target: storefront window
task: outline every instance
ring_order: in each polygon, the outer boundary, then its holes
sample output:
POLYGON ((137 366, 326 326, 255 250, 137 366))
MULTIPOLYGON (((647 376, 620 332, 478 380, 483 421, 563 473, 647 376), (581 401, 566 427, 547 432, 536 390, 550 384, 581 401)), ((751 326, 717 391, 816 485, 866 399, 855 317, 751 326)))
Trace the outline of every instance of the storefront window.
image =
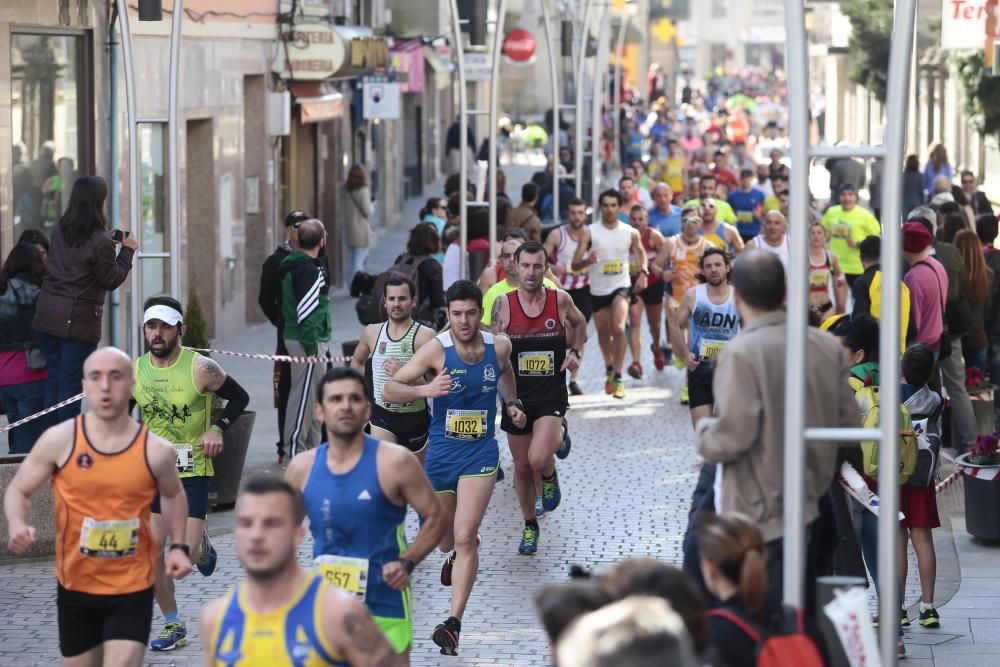
POLYGON ((26 229, 42 229, 49 235, 67 205, 73 183, 80 173, 91 169, 91 158, 87 155, 89 134, 88 88, 84 84, 86 77, 85 37, 81 35, 35 34, 13 33, 11 39, 13 162, 12 193, 15 239, 26 229))
MULTIPOLYGON (((163 252, 167 249, 168 212, 165 173, 165 124, 140 124, 138 133, 140 161, 140 221, 142 250, 147 254, 163 252)), ((145 257, 142 262, 142 292, 143 298, 164 294, 167 290, 169 262, 163 258, 145 257)))

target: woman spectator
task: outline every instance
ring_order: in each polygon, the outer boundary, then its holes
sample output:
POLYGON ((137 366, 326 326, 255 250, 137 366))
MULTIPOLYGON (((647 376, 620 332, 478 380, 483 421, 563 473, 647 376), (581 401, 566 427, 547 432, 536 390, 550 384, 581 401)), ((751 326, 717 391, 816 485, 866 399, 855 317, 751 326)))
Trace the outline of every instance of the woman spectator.
POLYGON ((961 186, 952 184, 951 189, 951 193, 955 202, 959 207, 960 212, 965 216, 969 230, 975 230, 975 219, 976 215, 970 202, 964 191, 962 190, 961 186))
MULTIPOLYGON (((446 224, 448 215, 447 206, 445 199, 438 197, 432 197, 427 200, 425 206, 419 211, 419 216, 422 223, 429 223, 435 226, 439 240, 439 246, 444 246, 441 242, 446 224)), ((442 264, 444 260, 444 253, 438 252, 433 255, 438 264, 442 264)))
POLYGON ((993 293, 996 276, 986 265, 979 238, 975 233, 969 230, 961 230, 954 237, 954 243, 961 253, 964 261, 964 274, 962 278, 972 311, 972 326, 969 332, 962 340, 964 358, 967 366, 974 366, 985 372, 989 372, 988 354, 989 342, 987 338, 985 313, 989 307, 990 297, 993 293))
MULTIPOLYGON (((30 243, 17 243, 0 270, 0 345, 0 399, 9 424, 41 410, 44 406, 46 378, 45 357, 38 345, 30 325, 45 272, 45 261, 36 246, 30 243)), ((11 454, 27 454, 45 427, 44 420, 36 419, 10 431, 9 450, 11 454)))
MULTIPOLYGON (((466 258, 461 258, 460 237, 456 235, 445 251, 445 260, 443 264, 443 287, 446 291, 450 285, 460 278, 461 264, 464 259, 469 267, 469 253, 481 253, 488 258, 490 249, 488 213, 485 207, 477 207, 469 213, 467 239, 466 258)), ((474 274, 470 269, 466 275, 474 282, 478 280, 479 271, 474 274)))
POLYGON ((374 235, 371 225, 372 210, 371 195, 366 172, 362 166, 355 164, 349 169, 344 187, 345 203, 345 243, 347 251, 344 264, 344 286, 349 287, 355 274, 363 270, 365 261, 374 235))
MULTIPOLYGON (((417 267, 418 302, 413 310, 413 319, 438 330, 440 324, 438 315, 445 306, 441 264, 434 258, 440 249, 440 238, 434 225, 430 223, 420 223, 410 231, 406 254, 413 257, 426 257, 417 267)), ((398 263, 405 257, 401 254, 393 263, 398 263)))
POLYGON ((910 154, 905 158, 903 177, 903 202, 902 213, 904 216, 910 211, 924 203, 924 180, 920 170, 918 157, 914 154, 910 154))
MULTIPOLYGON (((68 206, 53 233, 46 274, 39 295, 32 327, 39 335, 39 342, 45 354, 48 376, 45 393, 45 407, 50 406, 80 393, 84 360, 97 346, 102 334, 103 307, 107 291, 117 288, 125 281, 131 268, 133 256, 138 246, 134 236, 123 230, 108 231, 104 210, 107 188, 105 181, 98 176, 84 176, 74 183, 68 206), (116 246, 119 242, 122 246, 116 257, 116 246)), ((80 413, 80 402, 59 409, 51 423, 72 418, 80 413)))
POLYGON ((26 243, 34 245, 38 249, 42 256, 43 261, 46 261, 50 247, 49 239, 43 231, 35 229, 29 229, 24 231, 18 239, 17 243, 26 243))
POLYGON ((960 212, 954 212, 946 214, 939 233, 940 240, 944 242, 954 244, 957 234, 962 231, 968 231, 967 221, 964 215, 960 212))
POLYGON ((930 147, 927 161, 924 168, 923 175, 923 185, 925 201, 931 197, 934 181, 941 176, 946 176, 949 181, 953 178, 953 171, 948 159, 947 151, 942 143, 936 143, 930 147))

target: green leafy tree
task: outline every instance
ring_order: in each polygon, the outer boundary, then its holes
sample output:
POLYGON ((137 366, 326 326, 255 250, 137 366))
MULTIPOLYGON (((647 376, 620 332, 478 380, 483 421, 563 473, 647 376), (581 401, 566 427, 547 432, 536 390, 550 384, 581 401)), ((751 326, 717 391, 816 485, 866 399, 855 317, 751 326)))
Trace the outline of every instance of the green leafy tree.
POLYGON ((850 19, 852 30, 848 44, 851 80, 865 87, 882 104, 886 102, 887 79, 893 18, 893 0, 848 0, 841 5, 841 11, 850 19))
POLYGON ((206 335, 206 323, 203 311, 197 296, 196 292, 192 291, 187 306, 184 319, 185 329, 183 340, 183 344, 187 347, 196 348, 209 348, 209 342, 206 335))
POLYGON ((1000 137, 1000 77, 995 77, 984 69, 984 54, 980 51, 956 52, 950 60, 964 93, 964 105, 971 127, 980 133, 1000 137))

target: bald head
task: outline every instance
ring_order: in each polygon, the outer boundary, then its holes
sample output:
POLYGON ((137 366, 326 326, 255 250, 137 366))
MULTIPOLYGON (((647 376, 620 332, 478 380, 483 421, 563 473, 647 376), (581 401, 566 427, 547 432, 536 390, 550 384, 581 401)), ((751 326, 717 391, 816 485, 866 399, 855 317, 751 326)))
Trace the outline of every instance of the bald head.
POLYGON ((932 195, 934 195, 946 192, 951 192, 952 185, 950 177, 943 175, 939 175, 934 180, 932 184, 932 195))
POLYGON ((107 346, 98 349, 89 355, 85 361, 83 368, 85 376, 90 369, 99 368, 106 371, 113 369, 124 369, 131 373, 132 369, 132 362, 127 353, 115 347, 107 346))
POLYGON ((325 229, 322 222, 317 219, 310 219, 300 223, 298 231, 298 242, 302 250, 313 250, 319 247, 325 236, 325 229))
POLYGON ((739 254, 733 264, 731 274, 731 283, 737 294, 746 305, 756 310, 769 312, 779 310, 784 304, 786 287, 784 267, 776 254, 762 250, 750 249, 739 254))
POLYGON ((90 354, 84 363, 84 372, 82 386, 93 418, 106 422, 119 420, 128 417, 129 401, 133 394, 135 381, 132 361, 126 353, 114 347, 103 347, 90 354))

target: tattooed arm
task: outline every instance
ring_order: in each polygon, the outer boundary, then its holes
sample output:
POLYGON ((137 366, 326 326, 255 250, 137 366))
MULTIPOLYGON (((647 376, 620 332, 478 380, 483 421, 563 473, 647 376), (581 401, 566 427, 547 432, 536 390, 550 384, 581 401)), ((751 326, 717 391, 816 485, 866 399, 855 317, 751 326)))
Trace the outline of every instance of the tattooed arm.
POLYGON ((195 374, 194 374, 196 386, 199 392, 216 392, 223 384, 226 381, 227 375, 219 365, 211 358, 199 355, 196 364, 195 374))
POLYGON ((402 667, 409 664, 407 654, 396 654, 393 649, 373 620, 365 605, 336 590, 328 590, 323 605, 323 626, 322 631, 328 643, 351 665, 357 667, 402 667))

